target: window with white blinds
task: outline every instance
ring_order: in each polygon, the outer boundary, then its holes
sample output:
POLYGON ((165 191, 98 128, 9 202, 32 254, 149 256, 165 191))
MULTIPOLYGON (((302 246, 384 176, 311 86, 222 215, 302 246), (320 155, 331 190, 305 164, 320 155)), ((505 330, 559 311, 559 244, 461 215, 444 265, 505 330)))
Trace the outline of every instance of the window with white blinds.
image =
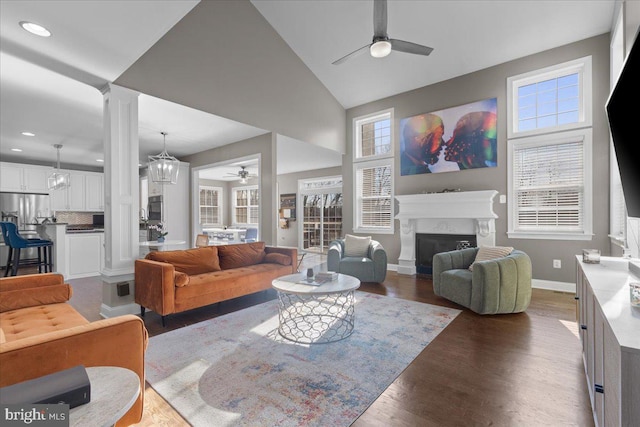
POLYGON ((589 167, 591 154, 591 129, 586 129, 539 137, 532 137, 509 141, 510 178, 509 183, 510 205, 509 237, 563 239, 584 239, 591 238, 591 180, 589 167))
POLYGON ((199 223, 206 226, 213 225, 222 225, 221 209, 222 193, 222 188, 205 186, 199 186, 199 215, 200 213, 199 223))
POLYGON ((233 225, 257 225, 259 221, 259 191, 258 186, 249 186, 247 187, 237 187, 233 189, 233 199, 234 203, 233 212, 233 225))
POLYGON ((391 160, 384 161, 360 163, 355 165, 356 200, 355 209, 355 224, 354 231, 385 233, 393 232, 393 187, 392 183, 393 173, 391 160))

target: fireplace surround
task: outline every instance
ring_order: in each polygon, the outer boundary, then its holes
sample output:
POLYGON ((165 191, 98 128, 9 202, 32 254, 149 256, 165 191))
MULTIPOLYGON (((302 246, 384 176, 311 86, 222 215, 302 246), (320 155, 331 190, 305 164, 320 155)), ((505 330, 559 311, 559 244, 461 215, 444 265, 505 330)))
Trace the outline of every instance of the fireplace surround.
POLYGON ((395 197, 399 204, 399 211, 395 217, 400 223, 401 251, 398 262, 398 273, 408 275, 416 274, 416 233, 425 234, 475 235, 477 245, 495 246, 496 237, 495 226, 495 219, 499 217, 493 210, 493 201, 498 192, 494 190, 475 191, 403 195, 395 197))

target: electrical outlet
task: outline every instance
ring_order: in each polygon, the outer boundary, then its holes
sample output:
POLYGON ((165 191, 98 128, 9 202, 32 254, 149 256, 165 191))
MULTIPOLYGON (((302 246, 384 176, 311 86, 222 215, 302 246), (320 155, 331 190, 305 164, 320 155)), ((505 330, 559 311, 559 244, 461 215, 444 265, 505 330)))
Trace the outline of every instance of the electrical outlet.
POLYGON ((500 195, 499 198, 499 203, 501 204, 505 204, 507 200, 506 199, 506 195, 500 195))
POLYGON ((553 268, 560 269, 561 267, 561 260, 559 259, 554 259, 553 262, 553 268))

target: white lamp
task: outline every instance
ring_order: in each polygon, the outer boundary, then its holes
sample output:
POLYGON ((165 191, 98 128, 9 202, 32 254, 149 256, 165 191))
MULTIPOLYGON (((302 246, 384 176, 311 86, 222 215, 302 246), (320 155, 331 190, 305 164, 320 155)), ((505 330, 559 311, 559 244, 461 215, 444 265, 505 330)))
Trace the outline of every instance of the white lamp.
POLYGON ((373 43, 370 47, 370 55, 376 58, 380 58, 385 57, 389 55, 391 51, 391 44, 389 41, 381 40, 373 43))
POLYGON ((56 190, 68 188, 70 185, 70 174, 61 172, 60 167, 60 150, 63 146, 60 144, 55 144, 54 147, 57 151, 57 168, 48 178, 48 190, 56 190))
POLYGON ((177 182, 180 162, 174 157, 169 155, 166 150, 166 140, 167 132, 161 132, 164 139, 164 148, 162 152, 155 156, 149 156, 149 173, 152 181, 157 183, 166 184, 176 184, 177 182))

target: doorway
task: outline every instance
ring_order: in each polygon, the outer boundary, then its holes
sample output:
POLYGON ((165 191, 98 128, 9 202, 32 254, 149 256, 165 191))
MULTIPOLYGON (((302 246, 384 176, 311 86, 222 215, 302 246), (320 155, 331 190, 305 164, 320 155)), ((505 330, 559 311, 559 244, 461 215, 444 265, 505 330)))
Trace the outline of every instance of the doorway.
POLYGON ((342 236, 342 208, 343 204, 342 189, 342 177, 327 177, 299 181, 300 199, 299 204, 302 208, 302 219, 300 223, 299 240, 299 246, 302 250, 315 253, 327 253, 330 242, 342 236))

